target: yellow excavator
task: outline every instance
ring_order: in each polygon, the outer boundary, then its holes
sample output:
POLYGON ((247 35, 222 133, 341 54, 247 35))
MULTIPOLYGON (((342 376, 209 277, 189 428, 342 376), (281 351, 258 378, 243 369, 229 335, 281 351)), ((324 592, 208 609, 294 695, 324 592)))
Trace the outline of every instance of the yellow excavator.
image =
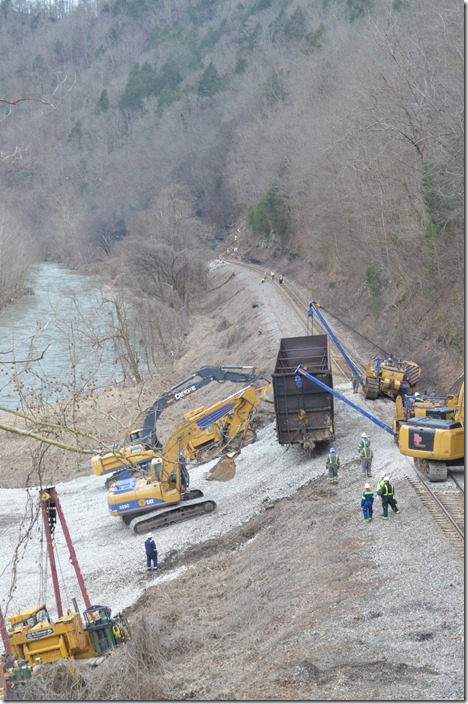
MULTIPOLYGON (((424 415, 416 415, 399 424, 398 443, 400 451, 404 455, 413 457, 416 468, 428 476, 429 480, 433 482, 445 481, 447 477, 447 471, 449 467, 460 469, 464 464, 464 382, 457 396, 448 397, 446 404, 426 407, 424 415)), ((431 402, 426 400, 426 406, 431 402)))
MULTIPOLYGON (((221 366, 202 368, 172 387, 158 398, 146 412, 143 427, 129 432, 127 445, 121 448, 114 448, 91 458, 93 473, 99 476, 108 474, 105 484, 107 489, 118 479, 138 474, 149 466, 150 461, 161 453, 162 446, 157 435, 157 421, 164 410, 215 380, 219 383, 231 382, 249 384, 259 379, 266 380, 266 370, 251 366, 221 366)), ((208 426, 195 437, 187 448, 187 459, 197 459, 202 462, 207 461, 205 452, 203 459, 197 457, 198 451, 207 448, 212 452, 214 445, 222 439, 218 427, 211 428, 208 426)), ((188 413, 196 414, 199 409, 188 413)))
POLYGON ((206 427, 221 421, 223 425, 223 444, 225 455, 211 471, 210 478, 229 481, 235 474, 235 457, 242 449, 245 434, 250 429, 250 415, 271 387, 269 383, 258 389, 250 385, 194 415, 170 433, 162 448, 160 456, 151 460, 149 474, 139 477, 133 476, 119 480, 109 488, 107 495, 108 509, 112 515, 121 517, 136 535, 141 533, 215 511, 216 503, 212 500, 204 500, 202 491, 189 489, 189 477, 184 460, 183 451, 206 427))
POLYGON ((411 418, 418 417, 437 417, 449 419, 454 417, 456 411, 457 401, 457 396, 451 395, 446 397, 433 395, 424 395, 417 392, 413 395, 398 395, 395 401, 395 413, 393 421, 393 429, 395 437, 395 442, 398 443, 399 430, 402 424, 411 418))

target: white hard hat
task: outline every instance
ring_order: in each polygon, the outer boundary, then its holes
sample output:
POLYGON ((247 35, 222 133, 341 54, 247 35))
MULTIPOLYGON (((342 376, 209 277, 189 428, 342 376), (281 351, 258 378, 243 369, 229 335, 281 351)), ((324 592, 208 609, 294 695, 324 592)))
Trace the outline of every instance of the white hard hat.
POLYGON ((147 536, 148 538, 152 538, 153 537, 151 532, 149 532, 147 536))
POLYGON ((361 437, 365 438, 366 437, 367 437, 366 433, 364 432, 362 432, 361 437))
POLYGON ((364 487, 365 489, 369 489, 371 488, 369 483, 366 483, 364 487))
POLYGON ((382 480, 385 476, 385 473, 383 472, 381 472, 380 477, 382 480))
POLYGON ((389 477, 386 475, 384 478, 385 483, 387 481, 389 481, 389 477))

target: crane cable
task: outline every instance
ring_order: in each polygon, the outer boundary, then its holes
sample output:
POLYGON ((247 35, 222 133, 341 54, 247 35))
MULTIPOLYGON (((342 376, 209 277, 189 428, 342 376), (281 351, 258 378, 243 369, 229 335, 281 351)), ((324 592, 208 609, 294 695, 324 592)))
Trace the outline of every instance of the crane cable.
POLYGON ((39 532, 40 532, 40 547, 39 588, 39 603, 47 603, 47 571, 48 563, 47 552, 44 548, 44 526, 41 521, 39 532))
MULTIPOLYGON (((354 353, 350 353, 344 344, 341 342, 342 347, 356 368, 357 368, 361 375, 364 375, 366 364, 359 359, 357 362, 354 357, 354 353)), ((343 369, 339 362, 338 363, 337 357, 341 357, 341 352, 337 355, 331 355, 332 361, 338 368, 342 375, 346 377, 347 373, 343 369)), ((322 329, 324 333, 328 335, 328 333, 323 325, 319 319, 315 319, 315 324, 319 326, 322 329)), ((309 335, 309 322, 310 318, 308 316, 307 321, 307 331, 309 335)), ((327 313, 338 320, 340 320, 335 316, 327 311, 327 313)), ((323 306, 319 306, 323 309, 321 310, 327 310, 323 306)), ((347 328, 348 327, 353 330, 348 324, 347 328)), ((336 346, 334 342, 332 343, 336 346)))
MULTIPOLYGON (((62 583, 63 590, 65 594, 67 607, 71 606, 70 605, 70 599, 67 588, 65 579, 64 579, 62 567, 61 565, 59 552, 60 551, 56 550, 56 557, 60 574, 60 578, 62 583)), ((54 549, 56 549, 56 543, 54 543, 54 549)))
MULTIPOLYGON (((48 557, 47 550, 44 550, 44 526, 42 522, 40 533, 41 533, 40 541, 41 545, 40 554, 40 587, 39 585, 40 594, 39 599, 41 603, 47 603, 47 582, 49 561, 48 557)), ((55 538, 55 523, 54 526, 50 526, 51 544, 53 550, 55 550, 56 560, 59 570, 62 587, 66 597, 66 602, 69 607, 70 603, 70 600, 60 560, 60 556, 55 538)))
POLYGON ((343 321, 334 314, 329 311, 321 304, 322 311, 323 310, 328 314, 335 318, 338 322, 348 328, 354 333, 360 336, 364 340, 370 344, 381 352, 387 357, 389 356, 389 353, 381 348, 381 347, 358 331, 356 330, 350 325, 344 321, 343 321))

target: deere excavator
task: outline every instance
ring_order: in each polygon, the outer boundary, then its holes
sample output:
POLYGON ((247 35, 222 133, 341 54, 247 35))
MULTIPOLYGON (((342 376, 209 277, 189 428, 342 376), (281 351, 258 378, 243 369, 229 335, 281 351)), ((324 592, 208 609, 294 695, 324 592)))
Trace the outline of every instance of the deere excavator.
POLYGON ((40 492, 40 504, 47 547, 47 554, 53 585, 58 618, 52 619, 45 603, 20 610, 8 618, 10 629, 6 627, 3 615, 0 610, 0 628, 5 650, 3 666, 7 691, 31 678, 36 668, 61 659, 90 659, 102 656, 129 639, 129 632, 126 620, 120 613, 113 618, 109 607, 91 604, 81 572, 68 528, 55 487, 50 487, 40 492), (73 566, 86 608, 82 617, 78 611, 76 600, 73 598, 74 610, 64 611, 55 557, 55 534, 57 518, 59 518, 68 548, 71 562, 73 566))
MULTIPOLYGON (((156 431, 158 419, 164 410, 213 381, 220 383, 231 382, 249 384, 259 379, 267 380, 265 370, 251 366, 220 366, 202 368, 172 387, 158 398, 146 412, 142 428, 131 431, 128 436, 128 445, 120 449, 116 448, 93 457, 91 461, 94 474, 99 476, 112 474, 105 483, 107 489, 118 479, 129 477, 147 468, 152 459, 158 456, 162 447, 156 431)), ((215 445, 220 443, 222 436, 219 426, 212 428, 208 426, 193 438, 191 444, 185 449, 188 460, 196 458, 206 462, 206 452, 202 460, 197 457, 198 452, 209 447, 212 455, 215 445)), ((199 408, 185 415, 186 420, 189 415, 198 413, 199 408)))
POLYGON ((441 482, 447 480, 447 470, 451 467, 459 469, 464 466, 464 382, 457 396, 448 397, 445 404, 439 405, 435 403, 431 404, 431 399, 425 401, 425 413, 416 413, 399 424, 398 445, 402 454, 413 457, 416 468, 426 475, 431 482, 441 482))
POLYGON ((235 457, 240 451, 245 431, 249 429, 249 420, 252 412, 272 385, 268 383, 258 389, 250 385, 192 416, 181 425, 172 431, 162 447, 159 456, 150 461, 149 475, 121 479, 109 488, 107 495, 108 509, 112 515, 121 517, 136 535, 198 516, 213 512, 217 506, 213 500, 204 500, 202 491, 189 489, 189 476, 184 462, 183 451, 206 427, 229 418, 229 422, 222 425, 225 431, 223 438, 225 455, 211 471, 209 478, 225 481, 233 478, 235 474, 235 457))

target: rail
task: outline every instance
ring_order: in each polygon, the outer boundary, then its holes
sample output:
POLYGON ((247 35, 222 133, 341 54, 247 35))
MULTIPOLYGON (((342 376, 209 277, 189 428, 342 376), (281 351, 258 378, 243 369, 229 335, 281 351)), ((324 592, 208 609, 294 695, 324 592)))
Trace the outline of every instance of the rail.
MULTIPOLYGON (((309 326, 308 305, 309 301, 305 302, 303 297, 298 293, 294 289, 290 282, 284 281, 281 285, 274 283, 275 287, 297 317, 300 324, 303 329, 305 334, 309 334, 309 326)), ((336 348, 336 344, 332 341, 330 352, 331 361, 334 368, 342 379, 349 380, 350 373, 345 367, 342 361, 342 354, 336 348)), ((264 268, 254 265, 242 262, 231 260, 225 260, 230 264, 256 273, 262 276, 264 272, 264 268)), ((325 334, 329 333, 318 319, 314 319, 314 325, 318 332, 325 334)), ((351 354, 348 350, 348 356, 350 356, 355 365, 364 369, 365 365, 360 362, 355 361, 356 354, 351 354)), ((359 336, 367 342, 370 342, 357 331, 352 328, 347 324, 343 323, 347 327, 351 329, 355 335, 359 336)), ((335 316, 327 311, 327 315, 331 316, 335 320, 339 320, 335 316)), ((270 282, 267 278, 266 285, 270 282)), ((369 343, 376 347, 375 343, 369 343)))
POLYGON ((430 487, 430 486, 423 474, 414 466, 414 471, 419 481, 410 478, 409 482, 415 490, 422 502, 428 509, 435 519, 458 553, 464 557, 464 490, 460 483, 451 476, 454 480, 456 491, 447 490, 445 486, 443 491, 438 491, 430 487))

